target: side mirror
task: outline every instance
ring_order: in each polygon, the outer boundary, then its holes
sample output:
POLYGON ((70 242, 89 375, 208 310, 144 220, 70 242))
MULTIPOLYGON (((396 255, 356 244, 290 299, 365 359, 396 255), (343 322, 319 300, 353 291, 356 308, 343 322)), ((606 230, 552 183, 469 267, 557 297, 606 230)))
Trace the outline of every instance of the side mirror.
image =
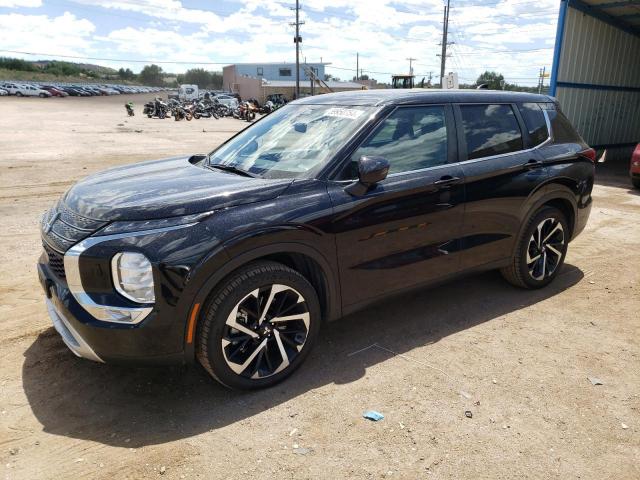
POLYGON ((195 164, 204 160, 208 157, 207 156, 206 154, 193 154, 188 160, 191 164, 195 164))
POLYGON ((359 180, 349 185, 345 190, 350 194, 356 196, 364 195, 372 186, 384 180, 387 176, 390 167, 389 163, 384 157, 376 156, 362 156, 358 162, 358 174, 359 180))

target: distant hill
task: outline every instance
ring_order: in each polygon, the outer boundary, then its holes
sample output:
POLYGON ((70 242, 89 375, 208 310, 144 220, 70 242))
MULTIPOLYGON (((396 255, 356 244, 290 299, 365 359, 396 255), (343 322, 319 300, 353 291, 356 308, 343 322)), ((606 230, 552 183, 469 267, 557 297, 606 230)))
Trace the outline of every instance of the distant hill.
MULTIPOLYGON (((85 63, 68 62, 64 62, 75 66, 81 70, 92 71, 102 75, 116 75, 119 73, 115 69, 103 66, 93 64, 85 63)), ((30 61, 31 64, 42 69, 47 69, 50 65, 61 62, 49 60, 37 60, 35 61, 30 61)))
POLYGON ((16 58, 0 57, 0 70, 4 79, 25 80, 59 80, 72 78, 87 81, 103 80, 110 81, 131 81, 135 80, 135 75, 130 70, 126 76, 122 76, 120 72, 112 68, 86 63, 78 63, 54 60, 42 60, 30 61, 16 58))

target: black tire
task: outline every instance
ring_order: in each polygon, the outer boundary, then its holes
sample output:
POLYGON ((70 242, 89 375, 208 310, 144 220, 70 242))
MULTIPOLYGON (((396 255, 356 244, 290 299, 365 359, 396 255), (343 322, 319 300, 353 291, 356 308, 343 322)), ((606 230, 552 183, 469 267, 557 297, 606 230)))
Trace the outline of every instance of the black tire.
POLYGON ((631 180, 633 185, 636 189, 640 189, 640 178, 632 178, 631 180))
POLYGON ((515 252, 510 265, 501 269, 501 273, 508 282, 520 288, 533 289, 541 288, 551 283, 560 271, 565 259, 570 235, 567 219, 563 213, 556 208, 544 206, 531 216, 518 241, 515 252), (541 238, 542 247, 540 250, 536 237, 541 238), (550 234, 548 242, 544 239, 550 234), (537 228, 542 225, 540 233, 537 228))
POLYGON ((43 98, 47 98, 47 95, 43 93, 42 93, 38 95, 40 96, 38 97, 43 98))
POLYGON ((283 380, 295 371, 306 358, 318 337, 321 319, 318 297, 312 285, 298 272, 282 264, 270 261, 257 261, 237 270, 224 279, 218 287, 212 291, 201 313, 196 335, 196 354, 199 361, 208 372, 222 384, 231 388, 247 390, 269 387, 283 380), (286 311, 288 317, 308 314, 306 325, 302 318, 281 322, 270 322, 286 311), (286 289, 271 296, 274 285, 286 289), (228 361, 227 356, 239 358, 242 363, 228 361), (230 341, 227 345, 223 347, 223 341, 230 341), (265 319, 261 324, 259 316, 265 319), (234 364, 235 372, 229 364, 234 364))
POLYGON ((24 95, 20 92, 16 92, 15 96, 16 95, 17 97, 21 97, 24 95))

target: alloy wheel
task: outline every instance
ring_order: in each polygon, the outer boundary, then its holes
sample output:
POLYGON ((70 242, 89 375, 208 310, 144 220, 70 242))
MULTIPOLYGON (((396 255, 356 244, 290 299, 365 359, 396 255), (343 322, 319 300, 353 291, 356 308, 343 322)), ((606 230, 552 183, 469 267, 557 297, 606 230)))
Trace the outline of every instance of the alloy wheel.
POLYGON ((527 267, 530 275, 534 280, 541 281, 550 276, 554 273, 560 263, 564 253, 565 241, 565 237, 563 227, 561 222, 554 218, 547 218, 540 222, 532 234, 527 247, 526 260, 527 267))
POLYGON ((272 284, 252 291, 236 304, 227 318, 222 335, 222 350, 225 361, 234 373, 250 379, 261 379, 277 374, 289 366, 301 352, 306 342, 310 324, 310 314, 304 297, 296 290, 288 286, 280 284, 272 284))

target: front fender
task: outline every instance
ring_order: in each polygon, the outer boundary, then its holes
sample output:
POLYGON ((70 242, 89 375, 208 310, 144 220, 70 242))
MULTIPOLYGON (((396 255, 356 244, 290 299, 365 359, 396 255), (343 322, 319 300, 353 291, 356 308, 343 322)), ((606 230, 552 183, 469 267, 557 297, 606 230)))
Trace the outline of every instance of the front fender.
POLYGON ((184 348, 186 361, 193 361, 195 350, 193 338, 188 335, 188 330, 196 327, 189 321, 196 305, 204 306, 209 294, 222 280, 236 270, 252 261, 275 254, 292 253, 304 255, 310 258, 320 266, 324 277, 327 296, 327 320, 333 320, 341 316, 342 304, 336 265, 335 244, 330 236, 301 225, 284 225, 277 227, 271 227, 255 231, 248 235, 232 239, 218 246, 201 262, 190 271, 186 286, 178 306, 179 318, 184 319, 184 348))

